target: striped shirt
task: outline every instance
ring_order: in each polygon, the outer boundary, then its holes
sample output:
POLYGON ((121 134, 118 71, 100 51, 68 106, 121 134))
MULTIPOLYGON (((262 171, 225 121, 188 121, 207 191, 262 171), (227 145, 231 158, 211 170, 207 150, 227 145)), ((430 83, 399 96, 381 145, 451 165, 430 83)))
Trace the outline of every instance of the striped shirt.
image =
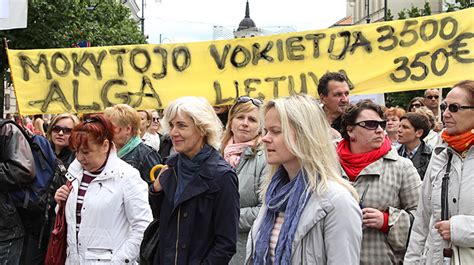
POLYGON ((284 217, 285 213, 283 212, 279 212, 277 216, 273 227, 271 232, 270 241, 270 256, 272 263, 274 263, 275 255, 275 251, 278 240, 282 225, 284 222, 284 217))
POLYGON ((83 177, 81 183, 80 182, 78 193, 76 207, 76 233, 79 233, 79 229, 81 221, 81 213, 83 209, 83 204, 85 195, 89 185, 100 173, 100 172, 97 174, 93 174, 89 172, 85 171, 84 172, 83 177))

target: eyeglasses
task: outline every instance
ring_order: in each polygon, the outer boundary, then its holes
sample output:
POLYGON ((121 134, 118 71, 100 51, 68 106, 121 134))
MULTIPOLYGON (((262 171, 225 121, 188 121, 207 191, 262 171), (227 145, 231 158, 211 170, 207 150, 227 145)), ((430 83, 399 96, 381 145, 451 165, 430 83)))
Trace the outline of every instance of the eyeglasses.
POLYGON ((159 118, 157 117, 153 117, 152 120, 154 122, 159 122, 159 118))
POLYGON ((64 133, 62 134, 68 135, 72 133, 72 128, 64 127, 56 125, 55 124, 52 128, 52 132, 57 133, 58 133, 62 131, 64 133))
POLYGON ((385 130, 387 121, 383 120, 382 121, 372 120, 368 120, 364 121, 361 121, 355 124, 356 125, 360 126, 368 130, 375 130, 380 126, 383 130, 384 128, 385 130))
POLYGON ((238 98, 236 102, 237 104, 241 103, 245 103, 251 101, 253 105, 257 106, 255 107, 259 107, 264 104, 263 103, 260 99, 257 99, 246 96, 242 96, 238 98))
POLYGON ((421 106, 421 104, 419 103, 415 103, 411 105, 410 108, 410 109, 413 108, 420 108, 421 106))
POLYGON ((450 112, 455 113, 462 109, 474 109, 474 106, 461 106, 460 104, 454 103, 448 105, 446 102, 444 102, 440 105, 440 109, 443 111, 446 111, 444 110, 449 109, 450 112))
POLYGON ((426 96, 426 98, 431 100, 434 99, 439 99, 439 96, 437 95, 433 95, 435 96, 426 96))

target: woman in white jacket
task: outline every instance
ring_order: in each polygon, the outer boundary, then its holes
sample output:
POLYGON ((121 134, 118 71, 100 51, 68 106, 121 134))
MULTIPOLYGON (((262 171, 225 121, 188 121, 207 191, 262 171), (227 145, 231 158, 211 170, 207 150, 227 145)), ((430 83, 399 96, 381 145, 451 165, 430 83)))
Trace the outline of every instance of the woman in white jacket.
POLYGON ((96 115, 76 126, 70 138, 70 145, 76 152, 76 160, 69 166, 67 177, 72 183, 72 190, 65 185, 57 190, 55 198, 58 203, 63 203, 66 199, 67 245, 67 257, 66 264, 83 264, 110 263, 115 264, 136 263, 144 231, 153 218, 149 207, 147 185, 141 178, 139 172, 131 166, 117 157, 115 150, 112 146, 113 132, 112 124, 101 115, 96 115))
POLYGON ((441 136, 444 143, 435 147, 423 182, 422 191, 417 210, 405 259, 405 264, 442 264, 444 259, 443 252, 444 248, 460 247, 472 254, 474 253, 474 140, 474 89, 474 81, 469 80, 458 83, 448 94, 445 101, 441 106, 446 127, 441 136), (449 176, 447 193, 442 191, 443 179, 445 175, 449 176), (443 217, 443 207, 447 214, 443 217), (446 172, 449 164, 450 171, 446 172))

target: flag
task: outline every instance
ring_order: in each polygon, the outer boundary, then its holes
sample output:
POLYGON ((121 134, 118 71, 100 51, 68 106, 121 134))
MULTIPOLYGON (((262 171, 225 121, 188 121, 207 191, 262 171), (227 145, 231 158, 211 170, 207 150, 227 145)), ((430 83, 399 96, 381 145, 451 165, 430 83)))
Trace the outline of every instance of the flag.
POLYGON ((0 0, 0 30, 3 30, 19 28, 27 28, 27 14, 28 0, 0 0))

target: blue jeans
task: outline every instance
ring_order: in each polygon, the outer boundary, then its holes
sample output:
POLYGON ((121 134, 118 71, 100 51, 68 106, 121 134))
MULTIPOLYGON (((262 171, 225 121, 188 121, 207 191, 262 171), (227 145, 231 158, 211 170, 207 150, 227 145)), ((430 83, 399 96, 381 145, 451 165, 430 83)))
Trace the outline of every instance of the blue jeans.
POLYGON ((15 239, 6 241, 1 241, 0 244, 0 265, 18 265, 20 262, 20 258, 22 250, 23 242, 23 238, 17 238, 19 239, 15 239))

